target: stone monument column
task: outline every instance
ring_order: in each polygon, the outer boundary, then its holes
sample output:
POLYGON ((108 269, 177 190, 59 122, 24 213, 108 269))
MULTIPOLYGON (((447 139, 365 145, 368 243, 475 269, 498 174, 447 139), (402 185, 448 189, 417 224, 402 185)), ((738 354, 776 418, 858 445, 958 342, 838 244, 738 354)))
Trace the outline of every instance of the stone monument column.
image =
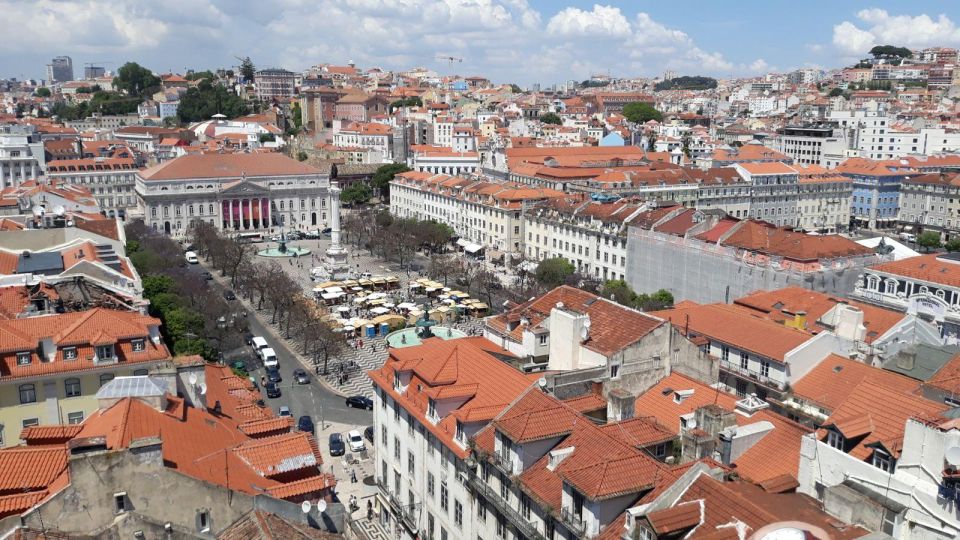
POLYGON ((332 279, 337 279, 341 275, 345 274, 349 270, 348 255, 347 251, 341 246, 340 211, 340 195, 341 191, 338 185, 332 183, 330 188, 331 200, 330 209, 331 235, 331 244, 325 253, 325 261, 324 265, 332 279))

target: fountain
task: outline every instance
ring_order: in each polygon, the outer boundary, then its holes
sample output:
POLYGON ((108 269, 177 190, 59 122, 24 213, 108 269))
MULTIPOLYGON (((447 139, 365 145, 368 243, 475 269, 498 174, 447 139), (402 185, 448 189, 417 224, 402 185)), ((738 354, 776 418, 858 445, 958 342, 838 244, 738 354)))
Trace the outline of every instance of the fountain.
POLYGON ((394 331, 386 336, 388 346, 394 348, 400 348, 419 345, 426 339, 433 337, 437 337, 444 340, 457 339, 467 337, 466 333, 455 328, 443 326, 439 326, 437 321, 430 318, 429 313, 429 305, 423 305, 423 315, 416 321, 414 326, 394 331))
POLYGON ((311 253, 310 249, 292 246, 287 246, 287 240, 282 228, 281 229, 280 239, 276 248, 270 248, 258 251, 257 255, 265 257, 278 258, 285 258, 305 256, 311 253))

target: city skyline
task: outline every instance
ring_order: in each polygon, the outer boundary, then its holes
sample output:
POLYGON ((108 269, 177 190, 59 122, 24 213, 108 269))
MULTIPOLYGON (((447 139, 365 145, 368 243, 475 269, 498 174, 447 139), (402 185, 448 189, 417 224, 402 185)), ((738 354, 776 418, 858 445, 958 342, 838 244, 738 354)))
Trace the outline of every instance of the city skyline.
POLYGON ((234 2, 225 4, 214 1, 153 4, 130 2, 104 4, 99 0, 77 2, 0 2, 13 33, 0 45, 1 77, 43 78, 45 65, 55 56, 72 56, 76 65, 103 64, 114 70, 125 61, 136 61, 158 72, 228 68, 239 63, 235 56, 250 56, 258 67, 280 66, 297 72, 318 63, 346 64, 351 59, 361 66, 398 70, 422 65, 444 74, 485 75, 497 82, 552 84, 605 72, 617 77, 658 76, 668 69, 679 74, 739 77, 811 67, 828 69, 849 65, 878 43, 912 47, 960 45, 959 14, 948 13, 936 2, 913 2, 908 9, 888 1, 848 2, 839 9, 829 2, 814 2, 788 17, 794 31, 783 31, 786 18, 779 6, 749 3, 735 13, 719 4, 696 2, 690 7, 698 16, 653 3, 615 2, 604 4, 575 1, 556 4, 540 0, 441 1, 437 0, 322 2, 308 5, 293 0, 270 3, 234 2), (464 59, 451 65, 437 56, 451 56, 464 59))

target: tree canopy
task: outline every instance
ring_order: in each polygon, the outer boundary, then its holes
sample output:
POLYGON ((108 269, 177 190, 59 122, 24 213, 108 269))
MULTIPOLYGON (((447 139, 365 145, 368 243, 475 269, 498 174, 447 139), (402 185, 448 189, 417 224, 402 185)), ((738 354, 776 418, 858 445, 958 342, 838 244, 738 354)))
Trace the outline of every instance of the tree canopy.
POLYGON ((137 111, 137 107, 141 100, 138 98, 125 96, 114 92, 96 91, 90 100, 72 105, 65 102, 57 102, 50 111, 62 121, 77 120, 85 118, 96 112, 106 115, 115 115, 132 113, 137 111))
POLYGON ((343 189, 341 192, 340 198, 342 202, 349 205, 366 203, 371 198, 372 194, 370 187, 365 182, 356 182, 343 189))
POLYGON ((716 88, 718 83, 716 79, 710 77, 700 76, 683 76, 664 80, 655 85, 654 90, 659 91, 674 89, 699 90, 716 88))
POLYGON ((391 111, 406 107, 422 107, 423 105, 421 98, 417 96, 412 96, 394 101, 390 104, 390 109, 391 111))
POLYGON ((941 243, 940 233, 933 231, 925 231, 918 236, 916 242, 922 248, 929 252, 931 249, 940 247, 941 243))
POLYGON ((543 286, 551 288, 561 285, 574 273, 575 269, 573 265, 564 258, 560 257, 551 258, 545 259, 538 264, 535 273, 536 280, 543 286))
POLYGON ((652 311, 659 310, 671 307, 674 302, 673 294, 663 288, 651 294, 637 294, 624 280, 610 280, 604 283, 601 294, 605 297, 622 305, 636 309, 647 311, 652 311))
POLYGON ((148 95, 157 89, 161 83, 160 79, 156 76, 148 69, 134 62, 128 62, 119 68, 113 82, 115 88, 131 96, 140 97, 148 95))
POLYGON ((52 94, 51 93, 50 89, 46 87, 40 87, 38 88, 37 88, 35 93, 39 97, 48 97, 52 94))
POLYGON ((651 105, 647 103, 639 102, 634 102, 626 105, 623 110, 623 114, 630 122, 639 123, 644 123, 650 120, 654 120, 658 122, 662 122, 662 114, 651 105))
POLYGON ((522 89, 516 84, 510 84, 511 92, 516 93, 522 93, 522 89))
POLYGON ((214 80, 217 78, 215 74, 208 70, 204 70, 206 71, 192 72, 188 73, 184 78, 191 81, 202 79, 214 80))
POLYGON ((395 175, 412 170, 403 164, 387 164, 378 168, 372 178, 372 187, 379 190, 382 199, 389 199, 389 184, 393 179, 395 175))
POLYGON ((552 112, 549 112, 539 116, 539 118, 542 123, 547 124, 562 125, 562 120, 557 114, 552 112))
POLYGON ((889 45, 879 45, 870 49, 869 53, 876 58, 885 57, 889 57, 908 58, 912 57, 912 53, 909 48, 889 45))
POLYGON ((179 119, 183 122, 194 122, 208 119, 219 112, 230 118, 241 116, 249 112, 247 105, 240 97, 218 84, 211 84, 210 80, 204 79, 195 87, 188 89, 181 98, 177 113, 179 119))
POLYGON ((248 55, 241 62, 240 69, 240 73, 243 78, 246 82, 251 83, 254 81, 256 69, 252 61, 248 55))
POLYGON ((609 85, 610 83, 609 81, 599 80, 592 80, 588 79, 581 82, 581 87, 587 88, 596 87, 604 87, 609 85))

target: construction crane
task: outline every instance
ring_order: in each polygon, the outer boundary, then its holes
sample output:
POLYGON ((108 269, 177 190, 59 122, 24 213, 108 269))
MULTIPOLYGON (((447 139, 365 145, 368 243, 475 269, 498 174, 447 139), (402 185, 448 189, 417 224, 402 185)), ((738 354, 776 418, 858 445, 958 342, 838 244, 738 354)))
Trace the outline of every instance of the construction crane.
POLYGON ((450 67, 455 63, 462 63, 464 59, 457 57, 445 55, 437 55, 435 60, 447 61, 450 67))

